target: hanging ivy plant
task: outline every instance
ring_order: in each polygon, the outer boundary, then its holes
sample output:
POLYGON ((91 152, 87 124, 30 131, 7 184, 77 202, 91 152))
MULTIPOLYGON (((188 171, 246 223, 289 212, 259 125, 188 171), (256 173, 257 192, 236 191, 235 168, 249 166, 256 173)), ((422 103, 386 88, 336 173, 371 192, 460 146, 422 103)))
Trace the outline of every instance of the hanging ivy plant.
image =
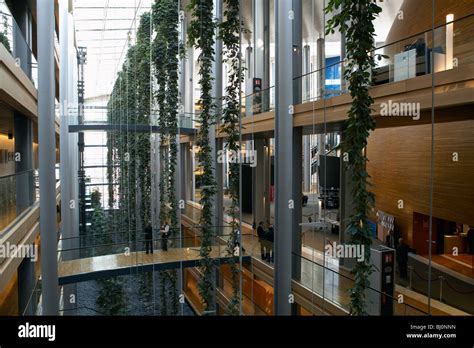
MULTIPOLYGON (((165 1, 156 1, 153 6, 152 11, 153 23, 156 36, 153 45, 153 59, 155 70, 155 76, 158 87, 156 94, 156 99, 159 115, 158 121, 160 145, 159 152, 160 171, 159 192, 160 210, 159 217, 160 225, 168 221, 169 209, 168 201, 169 185, 169 176, 168 172, 169 168, 168 149, 169 143, 167 105, 166 101, 167 95, 166 87, 167 89, 168 72, 166 68, 167 52, 166 34, 164 28, 167 11, 165 1)), ((159 287, 161 315, 168 315, 166 285, 168 277, 166 271, 160 271, 158 275, 159 281, 159 287)))
MULTIPOLYGON (((160 146, 160 161, 161 165, 160 186, 160 220, 162 224, 166 220, 170 225, 170 246, 177 246, 176 241, 180 229, 178 217, 178 201, 176 193, 176 171, 178 151, 177 137, 178 133, 178 116, 177 112, 178 106, 178 64, 179 48, 178 23, 179 18, 177 3, 172 0, 155 1, 153 8, 154 27, 157 33, 154 43, 154 63, 156 71, 156 78, 158 82, 157 102, 159 110, 160 146)), ((177 282, 178 275, 176 269, 160 274, 160 281, 164 284, 160 286, 161 296, 171 298, 171 314, 177 314, 179 309, 177 282), (167 295, 164 282, 170 282, 167 295)), ((162 303, 162 309, 167 303, 166 301, 162 303)))
POLYGON ((4 14, 2 17, 3 23, 3 29, 4 30, 0 31, 0 43, 3 44, 6 49, 10 52, 11 52, 10 41, 9 43, 8 36, 8 31, 7 33, 8 23, 7 18, 4 14))
POLYGON ((197 159, 202 167, 203 173, 201 177, 202 189, 200 203, 202 207, 202 211, 200 220, 201 240, 200 254, 201 258, 201 271, 202 275, 199 282, 199 291, 204 307, 204 311, 209 313, 215 310, 215 289, 214 278, 216 267, 211 257, 212 245, 214 235, 213 222, 213 198, 216 193, 216 184, 213 174, 213 160, 211 154, 212 147, 209 140, 210 132, 210 126, 215 123, 215 106, 212 95, 212 86, 213 82, 212 67, 214 60, 214 46, 215 40, 214 36, 216 26, 213 15, 213 0, 191 0, 187 8, 191 11, 192 18, 188 30, 188 36, 189 44, 200 50, 200 54, 198 58, 199 70, 199 81, 201 94, 199 104, 201 110, 200 119, 200 126, 195 143, 199 148, 197 159))
MULTIPOLYGON (((99 294, 96 300, 96 303, 102 313, 109 315, 122 315, 126 313, 126 305, 124 301, 123 290, 123 285, 119 277, 112 277, 98 280, 97 282, 100 286, 99 294)), ((91 194, 91 204, 93 211, 91 222, 90 233, 94 238, 95 244, 101 246, 92 248, 100 255, 110 254, 110 245, 112 241, 107 223, 106 218, 101 202, 101 194, 98 190, 94 190, 91 194)))
MULTIPOLYGON (((177 140, 178 134, 178 101, 179 93, 178 82, 179 76, 178 72, 179 64, 179 52, 180 48, 178 28, 179 16, 177 3, 173 0, 164 0, 166 11, 164 32, 167 46, 166 56, 167 84, 167 102, 166 109, 168 120, 169 148, 169 166, 168 173, 169 177, 168 192, 168 196, 170 208, 169 215, 170 226, 171 246, 178 247, 177 239, 180 229, 178 214, 179 207, 176 192, 176 170, 178 159, 178 144, 177 140)), ((169 297, 171 300, 171 306, 174 316, 178 313, 179 302, 178 302, 177 279, 177 270, 170 270, 168 273, 171 285, 169 289, 169 297)))
POLYGON ((341 34, 345 35, 347 65, 343 76, 349 83, 349 89, 352 99, 352 105, 348 113, 348 120, 344 130, 342 148, 348 155, 347 169, 350 173, 353 187, 352 195, 354 211, 348 222, 347 231, 352 237, 352 243, 364 246, 364 260, 356 263, 352 271, 354 278, 354 284, 350 291, 351 304, 350 311, 352 315, 366 315, 365 296, 366 289, 370 286, 369 277, 372 272, 372 267, 370 261, 371 232, 367 222, 369 211, 374 204, 375 200, 374 194, 369 191, 369 175, 366 168, 367 157, 365 151, 370 131, 375 130, 375 122, 371 114, 373 101, 369 94, 369 89, 372 83, 370 70, 375 67, 374 54, 373 56, 375 30, 373 22, 382 9, 372 0, 330 0, 325 10, 326 14, 335 13, 333 17, 327 21, 326 34, 334 33, 337 28, 341 34))
MULTIPOLYGON (((231 153, 240 153, 239 131, 240 105, 239 94, 244 78, 240 60, 240 36, 243 26, 240 16, 239 0, 224 0, 224 19, 219 27, 220 39, 222 40, 224 51, 224 63, 228 64, 229 70, 228 74, 227 85, 225 89, 224 104, 222 115, 222 123, 221 132, 225 134, 225 150, 231 153)), ((240 196, 240 177, 239 164, 233 162, 229 164, 229 196, 232 203, 226 213, 231 217, 231 231, 227 246, 227 254, 230 258, 229 266, 232 278, 232 295, 227 310, 228 314, 233 315, 239 315, 240 296, 239 277, 240 273, 240 269, 238 265, 239 257, 234 254, 235 248, 240 242, 238 232, 240 228, 238 218, 240 196)))
MULTIPOLYGON (((136 72, 137 112, 136 123, 142 125, 151 125, 150 115, 151 89, 151 78, 150 74, 151 64, 150 50, 151 40, 151 14, 148 12, 142 15, 137 33, 136 50, 136 72)), ((142 232, 147 224, 151 223, 151 162, 150 139, 150 133, 146 132, 134 132, 137 159, 136 168, 138 174, 136 178, 137 186, 140 196, 137 202, 140 220, 137 229, 141 235, 140 240, 144 239, 142 232)))

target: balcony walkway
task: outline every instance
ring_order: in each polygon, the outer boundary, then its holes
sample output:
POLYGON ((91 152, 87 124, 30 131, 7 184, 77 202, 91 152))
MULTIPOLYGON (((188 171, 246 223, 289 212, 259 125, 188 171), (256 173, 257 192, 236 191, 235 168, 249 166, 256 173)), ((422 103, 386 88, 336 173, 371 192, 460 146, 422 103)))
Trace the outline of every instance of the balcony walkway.
MULTIPOLYGON (((59 285, 79 282, 114 276, 125 275, 135 272, 144 272, 173 269, 184 267, 197 267, 202 258, 199 254, 199 247, 190 247, 188 248, 169 248, 168 251, 158 250, 154 250, 154 254, 147 254, 143 251, 91 257, 78 259, 67 261, 61 261, 58 266, 59 285)), ((226 251, 225 245, 213 246, 211 253, 211 257, 218 263, 226 263, 230 261, 226 251)), ((242 262, 250 262, 250 256, 245 255, 242 262)))

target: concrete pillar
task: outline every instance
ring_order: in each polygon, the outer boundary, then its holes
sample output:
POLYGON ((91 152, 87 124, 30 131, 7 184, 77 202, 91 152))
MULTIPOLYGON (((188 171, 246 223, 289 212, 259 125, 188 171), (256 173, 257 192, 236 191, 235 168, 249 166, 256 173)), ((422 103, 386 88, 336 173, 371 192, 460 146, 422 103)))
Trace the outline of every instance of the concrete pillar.
POLYGON ((317 64, 316 68, 318 72, 317 73, 317 97, 319 98, 324 96, 325 84, 325 70, 323 69, 325 66, 325 40, 321 38, 317 40, 317 64))
POLYGON ((193 178, 194 174, 193 169, 193 158, 192 147, 190 143, 182 144, 182 148, 181 159, 183 161, 182 170, 182 178, 183 182, 182 191, 182 196, 185 201, 192 200, 193 194, 193 178))
POLYGON ((36 308, 36 301, 30 301, 31 296, 35 286, 35 263, 29 258, 24 258, 21 263, 17 270, 18 282, 18 301, 19 315, 34 315, 36 308))
MULTIPOLYGON (((61 209, 62 249, 69 250, 62 255, 62 260, 71 260, 77 257, 77 251, 71 250, 78 246, 78 240, 73 238, 78 237, 76 233, 74 214, 76 209, 71 209, 71 202, 74 202, 73 208, 77 205, 77 201, 72 197, 73 187, 77 182, 75 183, 72 169, 75 168, 73 152, 74 148, 71 144, 71 138, 75 135, 68 132, 70 116, 69 106, 74 102, 73 93, 69 90, 75 87, 73 83, 78 79, 74 79, 73 68, 70 59, 61 59, 60 64, 60 120, 61 124, 60 133, 60 169, 61 197, 61 209)), ((70 31, 71 25, 69 15, 69 1, 65 0, 61 0, 59 4, 60 28, 59 40, 61 57, 69 57, 72 38, 70 31)), ((74 314, 70 310, 76 307, 75 301, 70 302, 72 298, 76 298, 76 284, 63 285, 63 309, 68 310, 64 313, 74 314)))
POLYGON ((270 146, 271 138, 265 138, 264 145, 264 150, 263 157, 260 157, 259 162, 263 159, 264 175, 265 180, 264 183, 265 190, 264 193, 264 213, 265 221, 270 220, 271 216, 271 211, 270 207, 271 205, 270 196, 272 168, 271 163, 270 150, 270 146))
MULTIPOLYGON (((177 247, 182 248, 184 244, 183 243, 183 237, 181 221, 181 215, 183 210, 179 209, 183 189, 182 182, 181 178, 184 176, 182 164, 182 148, 180 145, 180 137, 179 132, 176 136, 176 140, 178 145, 177 148, 178 149, 177 158, 178 159, 176 168, 175 177, 175 190, 176 198, 178 201, 178 206, 177 215, 179 230, 179 242, 175 244, 177 247)), ((183 268, 180 266, 177 270, 177 284, 178 294, 183 294, 183 268)), ((179 310, 180 315, 183 315, 184 307, 182 303, 179 310)))
POLYGON ((267 179, 268 173, 268 152, 266 149, 266 139, 254 139, 254 150, 256 153, 256 165, 253 169, 252 187, 253 198, 252 207, 253 215, 253 219, 257 224, 261 221, 265 222, 270 219, 270 198, 269 194, 270 186, 267 179))
POLYGON ((311 73, 311 50, 309 45, 304 45, 302 53, 302 72, 305 76, 302 79, 302 102, 308 102, 311 98, 312 87, 311 84, 312 75, 307 75, 311 73))
MULTIPOLYGON (((69 114, 68 105, 69 101, 68 86, 69 71, 68 67, 69 59, 61 59, 60 66, 60 120, 61 124, 60 135, 60 169, 61 195, 61 212, 62 230, 63 238, 71 238, 71 215, 69 205, 70 198, 71 178, 68 171, 70 166, 69 139, 69 133, 68 129, 69 123, 69 114)), ((60 35, 59 39, 60 45, 60 53, 61 57, 68 57, 68 50, 69 46, 68 37, 68 1, 61 0, 59 5, 60 7, 60 35)), ((68 257, 67 253, 62 257, 68 257)))
POLYGON ((16 160, 19 155, 19 161, 15 161, 15 170, 18 174, 16 178, 16 209, 18 214, 22 212, 32 204, 34 191, 33 188, 33 174, 31 171, 33 168, 33 128, 32 121, 25 116, 16 112, 14 113, 14 132, 15 154, 15 160, 16 160))
POLYGON ((12 3, 12 13, 18 26, 14 24, 13 29, 13 37, 14 45, 13 50, 15 58, 17 58, 21 68, 30 79, 32 75, 31 72, 32 60, 30 47, 32 42, 32 35, 31 14, 27 0, 17 0, 12 3))
POLYGON ((302 0, 292 0, 293 4, 294 20, 292 21, 293 25, 293 78, 298 80, 293 80, 293 91, 294 105, 302 103, 302 81, 301 76, 303 72, 302 68, 303 58, 302 35, 303 35, 302 28, 303 19, 302 6, 302 0))
MULTIPOLYGON (((215 233, 218 235, 222 233, 222 229, 219 227, 224 225, 223 220, 224 213, 223 210, 223 165, 216 160, 220 157, 216 155, 219 153, 217 152, 223 149, 223 140, 216 138, 216 126, 212 126, 210 129, 210 142, 213 146, 212 153, 212 157, 214 160, 214 166, 217 192, 214 198, 215 200, 214 219, 215 233)), ((213 85, 213 97, 217 107, 215 111, 217 116, 217 124, 219 124, 222 110, 221 100, 223 93, 223 78, 222 45, 222 40, 218 39, 220 30, 216 29, 215 52, 213 67, 214 84, 213 85)), ((223 11, 223 4, 222 0, 214 0, 214 12, 217 24, 222 23, 223 11)))
POLYGON ((311 151, 311 147, 310 136, 303 136, 303 184, 303 188, 304 192, 308 192, 311 191, 311 164, 312 160, 311 151))
POLYGON ((263 4, 263 18, 264 28, 263 39, 264 45, 263 49, 264 51, 263 55, 264 59, 263 66, 263 75, 262 88, 266 91, 263 96, 262 104, 263 106, 263 110, 265 111, 270 109, 270 78, 271 74, 270 51, 270 0, 262 0, 263 4))
POLYGON ((189 152, 188 147, 186 143, 181 143, 183 144, 179 144, 179 151, 180 157, 179 155, 180 174, 179 178, 180 184, 180 196, 177 198, 186 202, 187 198, 187 193, 188 167, 187 169, 188 164, 187 162, 188 156, 187 152, 189 152))
POLYGON ((194 51, 193 47, 188 47, 186 55, 186 70, 185 74, 186 78, 186 87, 184 109, 186 115, 194 119, 194 77, 193 79, 194 73, 194 51))
MULTIPOLYGON (((71 133, 68 137, 69 141, 68 148, 70 154, 69 167, 67 169, 70 176, 70 199, 75 202, 75 205, 71 212, 70 218, 72 227, 70 232, 75 239, 70 244, 71 248, 78 248, 80 244, 79 235, 79 206, 78 165, 79 161, 78 140, 78 133, 71 133)), ((70 104, 68 108, 68 114, 69 124, 73 123, 74 119, 77 114, 78 92, 77 85, 78 76, 77 53, 74 42, 74 20, 73 16, 71 12, 71 8, 68 7, 68 52, 69 62, 67 66, 68 70, 68 103, 70 104)), ((70 253, 72 258, 76 258, 79 254, 79 250, 70 253)))
MULTIPOLYGON (((185 107, 186 101, 186 72, 187 68, 186 59, 185 57, 180 57, 179 60, 179 105, 178 109, 179 115, 179 119, 184 123, 184 127, 190 127, 185 121, 186 111, 185 107)), ((180 11, 180 20, 179 24, 180 28, 180 35, 179 39, 180 45, 185 45, 186 41, 186 18, 184 14, 184 11, 180 11)))
MULTIPOLYGON (((245 88, 245 97, 253 93, 253 85, 252 80, 254 76, 254 67, 253 60, 254 62, 253 54, 254 48, 251 46, 252 42, 249 42, 249 47, 246 48, 245 55, 245 68, 246 66, 245 75, 246 79, 245 88)), ((251 98, 246 98, 245 103, 247 116, 251 116, 252 106, 251 98)))
MULTIPOLYGON (((343 61, 346 57, 346 41, 345 34, 343 33, 341 33, 341 55, 340 60, 343 61)), ((348 81, 346 81, 345 76, 344 78, 345 70, 345 65, 343 64, 341 64, 341 92, 347 89, 347 85, 348 81)))
POLYGON ((160 204, 159 198, 160 194, 159 188, 160 176, 160 168, 161 164, 160 159, 160 146, 159 135, 156 133, 151 136, 151 171, 152 175, 151 190, 151 208, 152 226, 153 230, 159 230, 160 226, 159 216, 160 204))
MULTIPOLYGON (((339 243, 342 244, 346 243, 350 243, 352 237, 351 233, 347 232, 348 221, 350 217, 354 212, 353 195, 352 197, 353 186, 351 176, 351 171, 347 167, 347 163, 343 161, 343 156, 342 154, 340 169, 341 167, 340 184, 340 205, 339 209, 340 219, 340 224, 339 243)), ((355 265, 355 259, 340 259, 340 265, 350 269, 355 265)))
POLYGON ((270 86, 270 7, 270 0, 252 0, 253 26, 253 40, 254 46, 252 51, 253 55, 252 74, 250 80, 250 89, 249 93, 253 93, 253 84, 252 82, 254 77, 262 79, 262 90, 265 90, 260 97, 260 101, 262 106, 261 112, 266 112, 269 108, 269 93, 268 89, 270 86))
POLYGON ((264 19, 265 17, 264 9, 266 0, 252 0, 253 18, 253 40, 254 44, 253 53, 253 77, 258 78, 264 78, 264 73, 265 49, 264 45, 265 27, 264 19))
POLYGON ((37 4, 38 38, 38 70, 39 82, 38 97, 39 123, 38 127, 39 139, 39 158, 40 172, 39 176, 40 192, 40 224, 41 246, 42 292, 42 306, 44 315, 58 315, 59 310, 58 303, 57 237, 56 214, 56 193, 55 160, 56 156, 55 149, 55 87, 54 64, 54 3, 49 0, 39 0, 37 4))
POLYGON ((303 168, 302 158, 303 144, 303 130, 302 126, 297 128, 293 128, 293 143, 292 150, 293 148, 292 168, 293 174, 292 185, 294 201, 294 208, 292 212, 293 217, 291 233, 292 231, 292 250, 293 254, 292 273, 293 279, 299 280, 301 277, 301 258, 296 255, 301 255, 301 249, 302 245, 301 236, 302 229, 300 225, 302 221, 302 190, 303 168))
POLYGON ((292 213, 289 206, 291 200, 295 199, 292 185, 287 184, 293 182, 293 168, 289 165, 292 161, 293 131, 293 116, 290 112, 290 106, 294 104, 292 83, 293 77, 293 71, 287 67, 292 66, 293 57, 292 38, 293 25, 291 17, 292 5, 288 0, 275 0, 276 83, 275 138, 275 220, 275 252, 274 311, 275 315, 291 315, 291 306, 288 300, 291 293, 292 247, 292 213))

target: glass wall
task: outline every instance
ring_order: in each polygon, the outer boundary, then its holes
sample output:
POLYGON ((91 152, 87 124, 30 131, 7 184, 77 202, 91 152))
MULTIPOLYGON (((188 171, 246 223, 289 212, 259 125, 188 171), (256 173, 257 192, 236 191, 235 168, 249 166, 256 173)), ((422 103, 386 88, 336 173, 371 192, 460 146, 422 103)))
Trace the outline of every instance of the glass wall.
MULTIPOLYGON (((385 291, 380 283, 381 272, 373 274, 366 294, 369 314, 378 315, 462 314, 471 313, 472 277, 472 256, 469 252, 472 200, 467 198, 472 187, 464 174, 472 169, 468 154, 469 140, 463 133, 469 131, 470 106, 457 104, 456 100, 463 100, 462 91, 456 89, 465 83, 453 77, 470 64, 471 46, 462 38, 472 23, 472 8, 459 14, 461 5, 455 6, 427 1, 424 13, 419 13, 406 2, 381 3, 382 13, 375 22, 376 38, 376 65, 372 72, 374 105, 374 116, 377 126, 370 136, 366 151, 368 158, 367 167, 375 199, 367 224, 372 232, 372 263, 376 266, 386 258, 395 269, 389 281, 394 285, 385 291), (466 150, 463 164, 459 163, 462 149, 466 150), (436 9, 434 24, 430 11, 436 9), (416 23, 416 30, 406 23, 416 23)), ((334 304, 348 312, 350 308, 349 290, 353 285, 354 260, 338 257, 331 251, 339 244, 351 245, 351 236, 345 230, 352 206, 351 174, 345 170, 344 153, 339 146, 345 140, 345 115, 340 110, 349 108, 350 100, 346 95, 348 86, 343 77, 343 38, 337 35, 324 37, 319 20, 307 9, 322 6, 317 2, 307 1, 303 17, 304 29, 310 22, 312 38, 303 36, 303 77, 295 77, 296 88, 303 87, 303 105, 297 107, 293 123, 303 127, 303 149, 300 162, 303 167, 301 229, 301 254, 295 255, 293 263, 301 265, 300 284, 314 292, 311 312, 306 308, 299 312, 319 314, 335 311, 334 304), (323 62, 313 58, 312 52, 317 51, 319 41, 325 52, 323 62)), ((271 88, 243 97, 243 132, 253 140, 271 135, 273 118, 264 113, 273 111, 274 103, 265 109, 262 102, 271 88), (268 126, 263 125, 268 116, 268 126), (254 120, 244 118, 257 116, 254 120)), ((319 15, 326 23, 328 18, 320 11, 319 15)), ((243 181, 242 186, 250 192, 249 186, 243 181)), ((269 185, 269 191, 279 190, 269 185)))
MULTIPOLYGON (((354 188, 354 174, 347 159, 348 113, 353 101, 345 74, 347 68, 345 37, 339 33, 325 35, 325 28, 332 15, 325 14, 322 0, 302 0, 301 13, 296 13, 294 50, 295 64, 292 85, 295 96, 293 119, 293 156, 291 166, 295 180, 286 184, 292 187, 292 229, 288 231, 276 225, 276 197, 282 188, 275 185, 277 105, 275 79, 278 70, 292 67, 275 66, 276 33, 274 1, 244 0, 240 9, 245 31, 240 38, 240 54, 243 77, 237 94, 239 114, 236 138, 230 139, 221 113, 230 105, 225 98, 235 67, 228 61, 222 62, 216 45, 218 66, 212 65, 211 97, 200 86, 203 51, 183 45, 186 53, 169 62, 160 55, 170 41, 160 42, 155 8, 144 6, 126 46, 108 98, 93 100, 76 130, 85 134, 83 167, 86 179, 86 199, 81 202, 88 221, 75 248, 61 248, 60 278, 66 283, 79 283, 77 313, 83 314, 268 315, 275 314, 275 276, 281 270, 275 265, 278 233, 290 233, 293 245, 291 256, 293 313, 300 315, 349 315, 352 311, 358 266, 366 260, 372 270, 368 278, 370 285, 363 291, 367 315, 444 315, 473 314, 473 186, 469 176, 473 171, 471 84, 473 50, 469 36, 473 21, 474 9, 454 1, 439 2, 427 1, 422 9, 400 0, 381 3, 382 12, 376 20, 373 56, 376 64, 370 73, 374 128, 362 153, 367 157, 366 167, 375 201, 367 210, 368 217, 357 222, 367 230, 369 243, 360 243, 352 233, 356 200, 354 188), (206 98, 212 99, 214 118, 207 133, 202 133, 206 98), (210 151, 212 175, 208 174, 209 164, 202 151, 210 151), (235 180, 239 183, 237 204, 232 193, 235 180), (238 146, 235 154, 229 149, 230 141, 238 146)), ((183 8, 174 38, 184 45, 192 15, 183 8)), ((170 51, 168 58, 177 56, 177 51, 170 51)))

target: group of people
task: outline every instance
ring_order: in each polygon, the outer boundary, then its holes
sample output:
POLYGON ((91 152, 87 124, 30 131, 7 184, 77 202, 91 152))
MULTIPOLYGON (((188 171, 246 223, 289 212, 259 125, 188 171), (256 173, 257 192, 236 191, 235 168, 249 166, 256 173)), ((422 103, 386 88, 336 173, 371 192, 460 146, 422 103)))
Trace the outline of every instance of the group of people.
MULTIPOLYGON (((144 233, 145 231, 145 246, 146 254, 150 254, 149 253, 153 254, 153 229, 150 223, 145 228, 144 233)), ((160 229, 161 239, 161 247, 163 251, 167 251, 168 249, 168 239, 170 232, 170 226, 169 224, 166 220, 162 225, 160 229)))
POLYGON ((274 226, 268 222, 265 225, 264 222, 260 222, 257 228, 257 234, 260 245, 261 253, 261 259, 271 263, 275 262, 274 261, 274 247, 273 249, 274 241, 274 226))

